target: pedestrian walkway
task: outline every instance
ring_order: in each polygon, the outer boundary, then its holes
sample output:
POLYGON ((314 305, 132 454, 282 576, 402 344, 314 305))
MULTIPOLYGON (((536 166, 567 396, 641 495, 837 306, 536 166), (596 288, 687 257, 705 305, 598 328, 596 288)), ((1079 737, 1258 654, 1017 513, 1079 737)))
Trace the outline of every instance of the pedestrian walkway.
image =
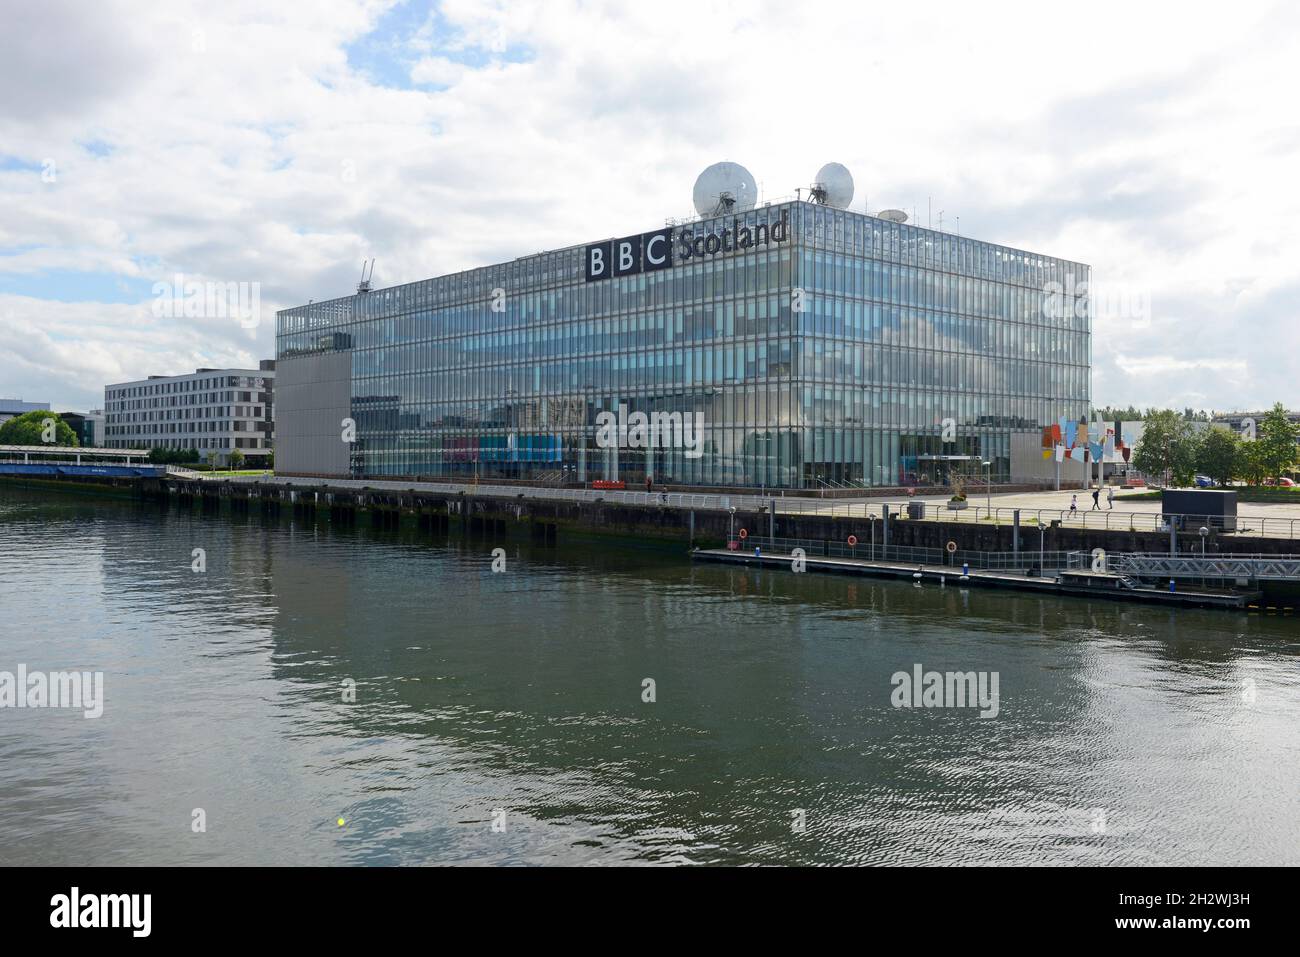
POLYGON ((1063 572, 1055 576, 1035 576, 1012 570, 964 570, 946 565, 922 564, 917 565, 861 559, 798 556, 791 554, 741 552, 724 549, 694 549, 692 560, 763 567, 788 571, 841 573, 910 580, 919 587, 999 587, 1066 595, 1155 603, 1175 606, 1241 609, 1260 600, 1259 591, 1234 591, 1203 589, 1179 589, 1174 591, 1134 586, 1118 574, 1087 572, 1063 572))
MULTIPOLYGON (((886 508, 893 517, 949 523, 986 523, 1010 526, 1018 509, 1023 529, 1060 523, 1061 527, 1141 532, 1167 532, 1159 500, 1116 497, 1114 508, 1069 510, 1070 499, 1079 490, 971 495, 962 509, 949 509, 946 496, 920 496, 909 498, 824 498, 783 495, 776 491, 731 494, 562 488, 371 479, 320 479, 279 476, 246 476, 200 473, 204 481, 257 482, 318 489, 337 488, 461 495, 611 503, 661 508, 747 512, 753 514, 774 504, 777 514, 796 514, 863 519, 882 518, 886 508)), ((1239 503, 1236 529, 1215 531, 1226 537, 1300 538, 1300 501, 1293 503, 1239 503)), ((1184 531, 1194 531, 1207 521, 1206 516, 1188 516, 1181 522, 1184 531)))

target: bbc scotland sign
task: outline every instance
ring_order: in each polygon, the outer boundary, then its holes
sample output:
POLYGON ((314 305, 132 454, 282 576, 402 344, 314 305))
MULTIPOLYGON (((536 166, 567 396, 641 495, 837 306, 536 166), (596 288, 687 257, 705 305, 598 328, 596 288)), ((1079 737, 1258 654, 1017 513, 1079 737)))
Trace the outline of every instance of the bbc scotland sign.
POLYGON ((658 231, 587 246, 585 253, 585 278, 588 282, 607 278, 657 270, 668 268, 672 263, 672 228, 666 228, 658 231))
POLYGON ((585 248, 584 276, 587 282, 665 269, 677 263, 722 253, 744 252, 755 247, 787 241, 788 235, 788 221, 785 212, 775 224, 742 225, 739 219, 733 219, 731 225, 720 232, 699 232, 684 230, 675 237, 671 228, 590 245, 585 248))

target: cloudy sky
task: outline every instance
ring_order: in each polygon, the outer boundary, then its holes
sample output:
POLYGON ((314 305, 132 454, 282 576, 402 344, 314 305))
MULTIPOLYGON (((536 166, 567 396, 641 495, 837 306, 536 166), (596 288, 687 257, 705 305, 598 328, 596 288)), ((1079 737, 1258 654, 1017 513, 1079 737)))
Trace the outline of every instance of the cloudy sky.
POLYGON ((5 0, 0 55, 0 394, 70 410, 101 406, 104 383, 273 357, 273 310, 351 292, 364 258, 376 256, 375 285, 396 284, 661 224, 667 216, 689 214, 693 178, 705 164, 727 158, 747 165, 769 199, 791 194, 830 159, 846 163, 857 179, 856 210, 902 207, 948 230, 1093 264, 1096 297, 1094 399, 1100 403, 1231 409, 1282 401, 1294 408, 1300 335, 1300 15, 1295 4, 1005 3, 573 2, 330 0, 122 3, 5 0), (188 280, 259 283, 262 322, 158 316, 153 288, 180 273, 188 280))

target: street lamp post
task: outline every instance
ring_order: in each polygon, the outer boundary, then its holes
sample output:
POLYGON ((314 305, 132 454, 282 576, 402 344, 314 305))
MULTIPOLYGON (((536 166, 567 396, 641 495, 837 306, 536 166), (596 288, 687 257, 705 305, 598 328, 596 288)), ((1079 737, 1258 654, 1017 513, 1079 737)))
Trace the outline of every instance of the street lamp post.
POLYGON ((990 519, 992 519, 991 498, 991 461, 985 461, 981 463, 986 469, 986 502, 989 512, 990 519))

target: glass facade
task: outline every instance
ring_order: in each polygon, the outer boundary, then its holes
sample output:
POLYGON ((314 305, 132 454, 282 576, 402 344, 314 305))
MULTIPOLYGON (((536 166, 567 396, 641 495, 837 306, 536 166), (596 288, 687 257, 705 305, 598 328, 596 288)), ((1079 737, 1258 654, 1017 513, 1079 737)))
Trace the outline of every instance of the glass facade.
POLYGON ((714 487, 912 484, 942 478, 945 455, 988 459, 994 478, 1009 479, 1011 434, 1034 433, 1063 417, 1084 421, 1090 408, 1090 267, 813 203, 789 202, 675 227, 669 268, 588 281, 584 246, 549 252, 467 272, 284 310, 277 315, 277 361, 341 350, 351 353, 351 408, 357 431, 349 456, 352 475, 507 478, 554 482, 605 479, 714 487), (624 412, 698 414, 704 438, 695 450, 658 443, 601 442, 598 415, 624 412), (699 244, 695 255, 680 237, 775 224, 784 217, 789 225, 783 240, 736 250, 734 242, 699 244))

